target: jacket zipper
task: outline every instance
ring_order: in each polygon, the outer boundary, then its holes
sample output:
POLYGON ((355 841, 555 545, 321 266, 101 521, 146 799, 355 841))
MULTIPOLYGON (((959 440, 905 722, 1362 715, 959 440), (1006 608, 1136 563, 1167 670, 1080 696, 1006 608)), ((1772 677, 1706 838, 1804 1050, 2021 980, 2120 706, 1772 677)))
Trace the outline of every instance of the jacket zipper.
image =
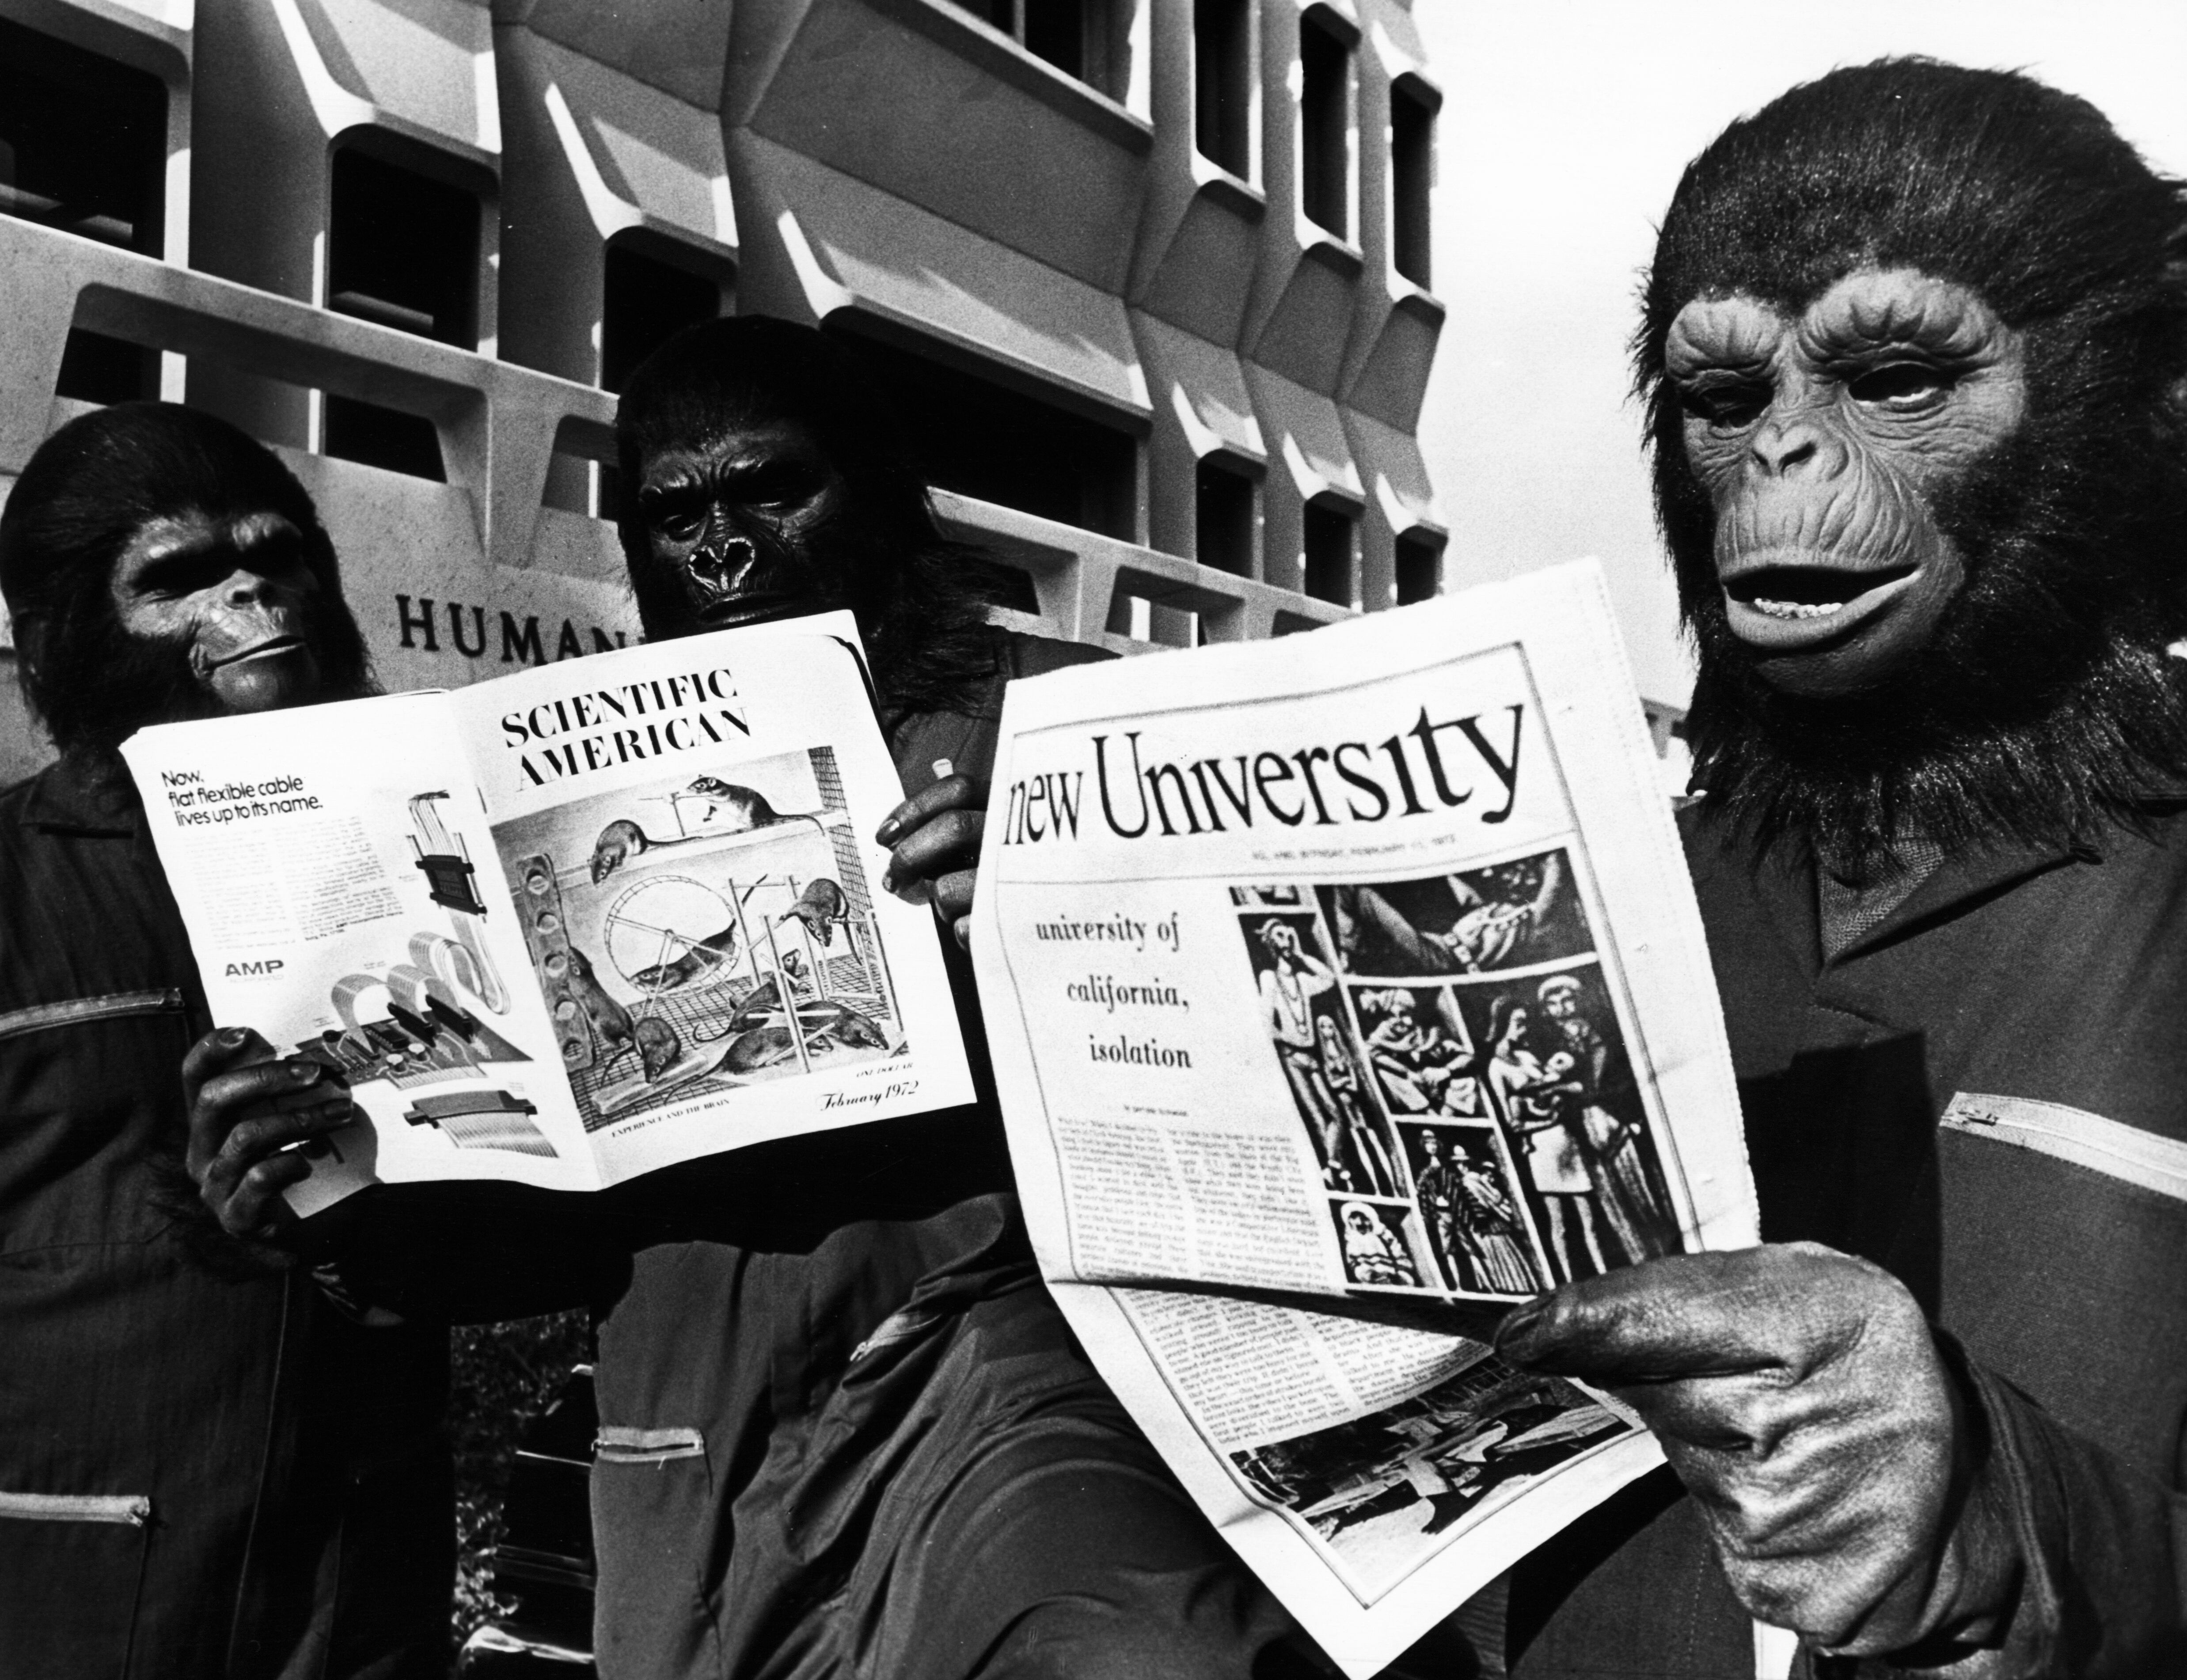
POLYGON ((0 1013, 0 1040, 49 1028, 138 1014, 180 1013, 183 1008, 183 994, 179 987, 138 991, 41 1004, 0 1013))
POLYGON ((2177 1200, 2187 1200, 2187 1144, 2072 1107, 2008 1096, 1958 1093, 1948 1106, 1940 1122, 1944 1129, 1980 1136, 2050 1156, 2177 1200))
POLYGON ((149 1497, 138 1495, 59 1495, 0 1492, 0 1517, 30 1520, 99 1522, 143 1527, 149 1521, 152 1507, 149 1497))

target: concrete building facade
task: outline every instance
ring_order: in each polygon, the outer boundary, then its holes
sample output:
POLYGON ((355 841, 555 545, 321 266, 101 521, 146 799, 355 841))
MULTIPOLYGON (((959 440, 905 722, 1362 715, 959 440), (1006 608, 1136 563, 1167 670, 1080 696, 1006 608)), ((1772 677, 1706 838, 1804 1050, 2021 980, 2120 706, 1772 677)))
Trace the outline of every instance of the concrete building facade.
MULTIPOLYGON (((1414 437, 1442 313, 1427 265, 1438 91, 1403 0, 0 0, 0 487, 53 429, 86 404, 160 394, 222 412, 282 450, 321 505, 385 684, 459 683, 635 638, 613 534, 613 391, 666 332, 718 312, 778 315, 856 338, 920 440, 944 520, 1011 566, 1023 584, 1001 616, 1127 652, 1278 633, 1435 593, 1444 529, 1414 437)), ((26 769, 42 752, 8 686, 0 710, 0 774, 26 769)))

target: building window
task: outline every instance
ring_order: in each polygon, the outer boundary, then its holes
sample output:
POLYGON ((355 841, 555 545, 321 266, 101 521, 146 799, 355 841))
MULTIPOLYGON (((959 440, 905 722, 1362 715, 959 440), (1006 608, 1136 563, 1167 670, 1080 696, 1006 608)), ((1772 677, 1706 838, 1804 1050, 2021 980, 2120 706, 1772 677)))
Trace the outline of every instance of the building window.
MULTIPOLYGON (((723 291, 719 282, 619 244, 610 244, 605 251, 601 328, 599 384, 609 391, 621 393, 632 374, 659 346, 683 329, 716 318, 722 313, 723 291)), ((620 517, 621 489, 618 469, 603 464, 597 471, 598 492, 592 511, 599 518, 611 520, 620 517)))
POLYGON ((1252 91, 1251 17, 1249 0, 1195 0, 1194 23, 1195 143, 1200 152, 1221 168, 1244 180, 1251 177, 1250 128, 1252 91))
POLYGON ((1435 104, 1431 96, 1414 78, 1401 77, 1391 89, 1391 261, 1398 274, 1424 289, 1431 287, 1431 196, 1433 182, 1433 138, 1435 104))
MULTIPOLYGON (((152 256, 162 251, 167 89, 157 78, 5 20, 0 20, 0 212, 152 256)), ((62 397, 104 403, 140 398, 156 392, 156 353, 124 340, 76 329, 67 338, 57 390, 62 397)))
POLYGON ((1438 593, 1441 580, 1442 543, 1417 535, 1401 535, 1396 539, 1394 576, 1395 604, 1407 605, 1431 599, 1438 593))
MULTIPOLYGON (((328 306, 335 312, 469 350, 475 347, 480 205, 473 194, 355 149, 345 149, 332 160, 328 255, 328 306)), ((436 431, 430 419, 329 394, 325 402, 324 453, 437 480, 445 477, 436 431)))
POLYGON ((1300 25, 1301 80, 1299 146, 1301 208, 1307 218, 1341 240, 1350 238, 1350 157, 1351 55, 1347 45, 1318 14, 1308 14, 1300 25))
POLYGON ((1124 52, 1122 32, 1127 21, 1126 0, 954 0, 955 4, 1013 39, 1055 69, 1111 97, 1122 97, 1124 52))
POLYGON ((1126 541, 1135 540, 1137 522, 1137 440, 1133 435, 908 349, 858 337, 853 347, 914 445, 917 466, 931 485, 1126 541))
POLYGON ((1241 576, 1252 576, 1255 544, 1255 485, 1251 478, 1214 458, 1202 458, 1196 467, 1195 554, 1198 563, 1241 576))
POLYGON ((601 332, 600 384, 604 389, 619 394, 638 367, 671 336, 688 327, 717 317, 722 313, 722 291, 717 281, 615 243, 606 249, 601 332))
POLYGON ((1310 503, 1304 508, 1304 592, 1313 598, 1342 606, 1353 605, 1354 520, 1347 511, 1310 503))

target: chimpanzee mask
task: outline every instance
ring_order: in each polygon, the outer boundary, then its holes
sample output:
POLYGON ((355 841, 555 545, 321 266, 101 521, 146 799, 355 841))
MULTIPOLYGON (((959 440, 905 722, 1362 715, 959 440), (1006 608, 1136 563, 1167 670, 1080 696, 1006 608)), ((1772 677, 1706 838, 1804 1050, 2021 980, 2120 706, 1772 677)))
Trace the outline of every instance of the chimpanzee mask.
POLYGON ((274 456, 228 424, 176 405, 133 402, 80 417, 46 441, 25 471, 0 518, 0 582, 17 624, 25 694, 60 747, 112 747, 143 725, 357 695, 369 690, 363 643, 341 599, 334 553, 306 495, 274 456))
POLYGON ((1636 352, 1640 391, 1650 402, 1657 505, 1701 666, 1689 729, 1708 801, 1765 842, 1796 837, 1841 874, 1858 874, 1914 834, 1945 846, 2070 843, 2187 772, 2180 663, 2165 649, 2187 631, 2187 204, 2085 103, 2018 76, 1909 59, 1833 72, 1733 126, 1689 168, 1662 226, 1636 352))

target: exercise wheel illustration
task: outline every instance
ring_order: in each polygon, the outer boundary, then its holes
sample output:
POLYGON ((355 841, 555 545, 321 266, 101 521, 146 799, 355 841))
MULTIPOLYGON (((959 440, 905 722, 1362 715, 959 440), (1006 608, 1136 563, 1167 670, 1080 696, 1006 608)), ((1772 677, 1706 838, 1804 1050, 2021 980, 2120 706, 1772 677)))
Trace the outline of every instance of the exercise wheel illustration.
POLYGON ((643 995, 652 996, 699 980, 713 985, 751 967, 750 944, 740 900, 731 891, 727 893, 686 874, 661 874, 629 886, 610 903, 602 920, 608 963, 621 977, 643 995))

